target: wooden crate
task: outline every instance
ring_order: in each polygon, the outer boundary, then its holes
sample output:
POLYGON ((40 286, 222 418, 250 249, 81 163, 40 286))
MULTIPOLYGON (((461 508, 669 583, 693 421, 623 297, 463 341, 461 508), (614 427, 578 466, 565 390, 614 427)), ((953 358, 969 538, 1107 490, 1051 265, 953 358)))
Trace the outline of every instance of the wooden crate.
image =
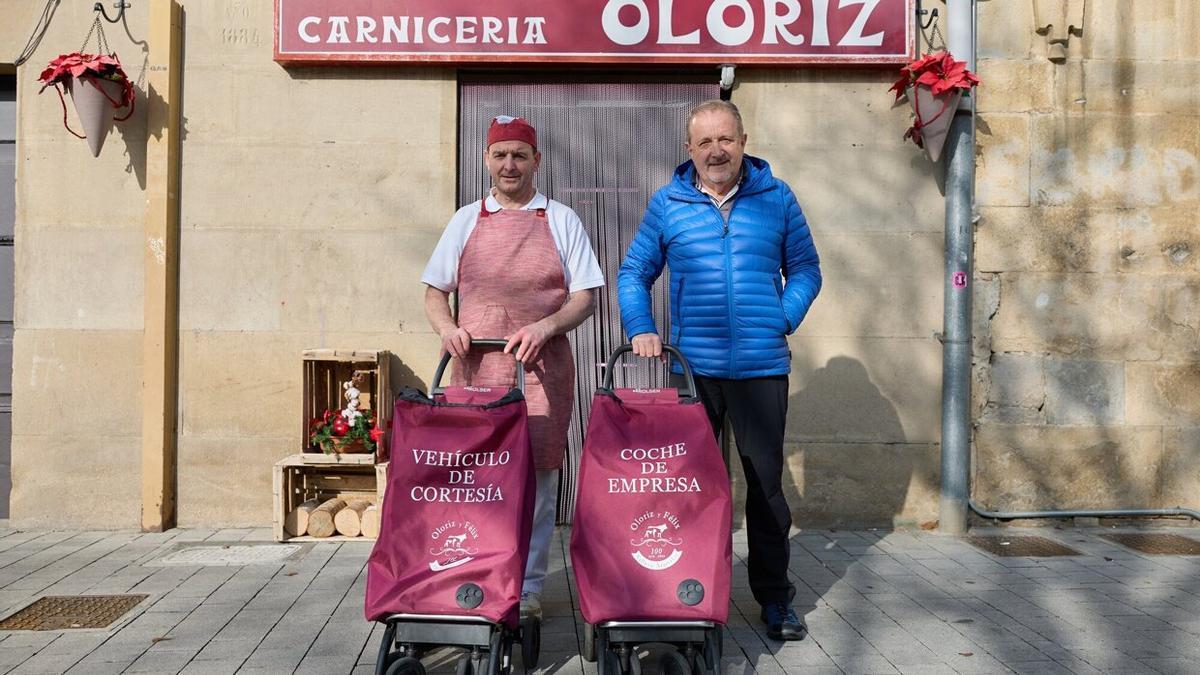
POLYGON ((306 462, 302 454, 294 454, 274 464, 273 486, 274 536, 275 541, 341 541, 370 540, 364 537, 348 537, 341 535, 319 538, 306 535, 297 537, 289 535, 284 527, 286 515, 309 499, 324 501, 335 497, 366 500, 381 508, 386 481, 387 462, 372 465, 338 464, 315 464, 306 462))
POLYGON ((357 371, 365 381, 360 389, 368 400, 363 401, 365 407, 369 407, 376 416, 378 427, 388 431, 393 410, 394 398, 390 380, 390 351, 383 350, 309 349, 303 352, 302 452, 304 461, 311 463, 356 464, 368 464, 386 460, 389 436, 385 435, 374 454, 357 454, 327 455, 318 448, 315 452, 308 444, 311 420, 320 416, 327 410, 341 410, 345 404, 343 383, 350 381, 357 371))

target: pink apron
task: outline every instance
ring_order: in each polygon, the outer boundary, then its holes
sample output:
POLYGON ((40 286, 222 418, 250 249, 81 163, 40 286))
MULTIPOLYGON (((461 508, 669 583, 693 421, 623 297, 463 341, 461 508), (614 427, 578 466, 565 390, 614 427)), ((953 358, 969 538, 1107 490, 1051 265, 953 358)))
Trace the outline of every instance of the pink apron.
MULTIPOLYGON (((560 258, 544 209, 529 210, 505 209, 490 214, 482 204, 480 215, 460 257, 458 275, 459 312, 458 323, 475 338, 508 338, 522 327, 542 319, 562 309, 569 295, 560 258)), ((526 364, 525 393, 528 409, 530 438, 536 469, 554 469, 562 466, 574 397, 575 369, 569 341, 563 334, 546 341, 534 362, 526 364)), ((474 348, 464 363, 452 370, 451 385, 512 386, 515 380, 512 357, 493 350, 482 352, 474 348)))

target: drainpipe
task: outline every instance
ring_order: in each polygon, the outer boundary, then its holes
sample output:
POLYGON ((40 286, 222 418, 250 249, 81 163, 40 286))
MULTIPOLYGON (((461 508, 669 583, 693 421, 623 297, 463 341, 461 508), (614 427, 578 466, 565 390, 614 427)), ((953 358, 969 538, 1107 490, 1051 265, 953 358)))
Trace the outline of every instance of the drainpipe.
MULTIPOLYGON (((946 534, 964 534, 967 528, 971 437, 970 403, 971 399, 973 258, 974 142, 974 96, 969 92, 960 99, 946 142, 945 159, 945 255, 942 402, 941 476, 939 531, 946 534)), ((957 60, 966 61, 969 70, 976 71, 975 46, 976 19, 975 0, 946 0, 948 25, 948 50, 957 60)))

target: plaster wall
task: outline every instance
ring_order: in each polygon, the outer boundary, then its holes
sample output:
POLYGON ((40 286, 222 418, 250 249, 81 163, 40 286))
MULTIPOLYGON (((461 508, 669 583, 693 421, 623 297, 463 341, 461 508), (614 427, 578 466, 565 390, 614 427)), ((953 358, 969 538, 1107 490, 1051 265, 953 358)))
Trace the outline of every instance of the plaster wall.
POLYGON ((272 2, 189 2, 184 93, 186 124, 183 161, 180 303, 181 311, 179 521, 181 525, 243 525, 269 522, 271 510, 270 466, 283 456, 300 451, 301 350, 322 347, 387 349, 398 355, 400 384, 417 384, 432 371, 437 342, 424 319, 420 273, 449 215, 455 210, 457 111, 457 85, 454 70, 431 68, 360 67, 283 68, 272 60, 272 2))
POLYGON ((943 201, 933 166, 916 147, 901 141, 910 119, 905 108, 891 108, 892 70, 739 70, 739 84, 732 97, 744 114, 749 138, 747 152, 768 158, 775 172, 793 187, 808 219, 822 262, 823 290, 798 332, 791 338, 792 370, 787 429, 785 487, 797 526, 917 524, 936 517, 941 351, 934 334, 941 329, 943 201))
MULTIPOLYGON (((299 449, 300 351, 308 347, 388 348, 403 360, 393 370, 401 384, 421 384, 412 372, 431 373, 435 345, 422 313, 420 271, 455 203, 456 78, 453 71, 425 68, 282 68, 271 60, 271 4, 232 1, 185 3, 180 268, 178 519, 180 525, 262 525, 271 519, 271 464, 299 449)), ((142 300, 145 191, 145 138, 153 133, 141 112, 115 127, 98 159, 62 129, 60 104, 51 90, 38 96, 37 73, 54 54, 75 50, 94 15, 72 7, 60 7, 36 55, 20 71, 16 365, 12 518, 23 526, 136 527, 140 505, 142 300)), ((129 32, 106 24, 107 37, 133 79, 143 71, 146 5, 128 10, 129 32)), ((21 44, 38 17, 30 14, 6 27, 5 44, 21 44)))
MULTIPOLYGON (((142 335, 142 275, 146 123, 143 109, 115 128, 99 158, 93 158, 85 142, 66 134, 59 97, 50 88, 38 95, 40 70, 57 54, 77 50, 92 21, 92 12, 60 5, 38 50, 18 71, 15 308, 11 519, 22 526, 129 527, 139 523, 142 335)), ((6 17, 0 38, 9 59, 21 51, 41 14, 41 3, 9 2, 1 9, 6 17)), ((143 56, 118 27, 106 26, 107 35, 133 76, 141 72, 143 56)), ((145 7, 127 16, 132 34, 145 35, 145 7)), ((72 109, 68 119, 79 132, 72 109)))

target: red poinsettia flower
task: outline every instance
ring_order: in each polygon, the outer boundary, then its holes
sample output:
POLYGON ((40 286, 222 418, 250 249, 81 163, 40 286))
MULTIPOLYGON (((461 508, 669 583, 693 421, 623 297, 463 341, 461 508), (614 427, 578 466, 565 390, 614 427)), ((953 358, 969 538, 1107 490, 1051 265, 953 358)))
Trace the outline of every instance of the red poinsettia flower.
POLYGON ((940 51, 933 54, 929 54, 903 67, 899 79, 888 89, 895 92, 897 100, 903 96, 908 87, 919 85, 929 86, 935 96, 954 88, 969 89, 980 82, 977 76, 967 70, 965 62, 955 60, 952 55, 944 51, 940 51))
MULTIPOLYGON (((135 95, 133 84, 126 75, 115 53, 110 55, 101 54, 97 55, 78 52, 65 53, 52 60, 46 69, 42 71, 37 79, 44 84, 39 92, 52 85, 62 97, 62 91, 58 85, 73 79, 83 77, 92 77, 109 80, 121 84, 121 92, 118 99, 108 98, 115 109, 129 107, 129 111, 125 116, 113 119, 117 121, 124 121, 132 115, 134 109, 135 95)), ((66 112, 64 102, 64 117, 66 112)))
POLYGON ((384 430, 377 428, 373 428, 369 433, 372 441, 378 444, 382 440, 386 432, 384 430))
MULTIPOLYGON (((897 100, 906 95, 908 88, 925 86, 933 96, 937 97, 957 89, 969 90, 980 83, 980 79, 968 70, 965 62, 954 59, 951 54, 943 50, 925 56, 903 67, 899 77, 889 90, 895 92, 897 100)), ((952 103, 950 99, 943 97, 940 110, 918 110, 913 124, 904 135, 905 140, 910 139, 919 147, 924 147, 925 141, 922 128, 940 118, 952 103)))
POLYGON ((77 52, 73 52, 68 54, 64 54, 51 61, 48 67, 40 74, 38 78, 46 87, 73 77, 91 76, 114 80, 128 80, 116 55, 96 55, 77 52))

